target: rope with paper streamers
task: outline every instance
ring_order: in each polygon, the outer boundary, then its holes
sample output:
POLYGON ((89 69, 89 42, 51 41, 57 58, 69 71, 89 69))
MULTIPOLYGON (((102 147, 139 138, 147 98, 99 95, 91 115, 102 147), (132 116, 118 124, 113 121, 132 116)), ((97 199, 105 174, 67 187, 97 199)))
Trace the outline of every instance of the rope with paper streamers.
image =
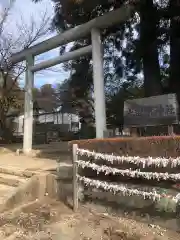
POLYGON ((89 161, 77 160, 79 161, 76 161, 78 165, 79 166, 84 169, 85 168, 90 168, 98 172, 96 173, 98 174, 101 172, 105 173, 105 175, 112 174, 114 175, 119 174, 123 176, 127 176, 133 178, 138 178, 143 177, 144 179, 151 180, 158 180, 156 181, 165 180, 170 180, 175 181, 180 180, 180 174, 170 174, 166 172, 167 173, 149 172, 141 172, 140 169, 136 170, 126 169, 125 170, 114 168, 108 166, 102 165, 100 166, 94 163, 92 163, 89 161))
MULTIPOLYGON (((82 176, 78 175, 78 180, 84 183, 84 185, 101 189, 108 191, 109 191, 115 194, 118 193, 122 193, 123 196, 132 196, 134 195, 143 197, 145 199, 150 199, 154 201, 157 200, 159 200, 165 196, 160 194, 159 195, 156 191, 148 192, 143 191, 136 189, 132 189, 128 188, 124 185, 111 184, 107 182, 103 181, 95 180, 82 176)), ((172 200, 176 202, 178 202, 178 198, 177 197, 167 196, 172 200)))
MULTIPOLYGON (((154 201, 159 200, 163 198, 167 198, 171 200, 176 202, 176 203, 180 201, 180 193, 175 196, 159 193, 158 193, 153 187, 151 191, 144 191, 138 188, 131 188, 124 184, 116 184, 109 182, 92 179, 84 176, 80 176, 77 171, 78 167, 83 168, 90 168, 96 171, 98 175, 101 172, 107 175, 109 174, 125 176, 132 178, 143 178, 147 180, 158 180, 156 181, 165 180, 170 180, 176 182, 180 181, 180 173, 145 172, 140 170, 141 167, 145 168, 153 166, 158 168, 162 168, 169 167, 174 168, 180 165, 180 158, 155 158, 149 157, 145 158, 129 156, 118 156, 96 152, 78 148, 76 144, 73 148, 74 157, 73 158, 73 166, 75 174, 73 179, 76 184, 74 188, 74 193, 78 191, 77 183, 78 181, 82 182, 85 186, 101 189, 111 192, 115 194, 120 193, 124 196, 133 196, 133 195, 142 197, 145 199, 150 199, 154 201), (103 160, 112 164, 122 163, 132 163, 139 167, 138 169, 132 170, 131 168, 127 169, 119 169, 112 166, 104 165, 100 165, 96 164, 96 160, 103 160), (78 159, 78 156, 86 156, 91 159, 83 160, 78 159)), ((74 194, 74 198, 74 202, 78 202, 77 194, 74 194)))
POLYGON ((164 168, 168 166, 172 167, 170 168, 176 168, 174 167, 180 166, 180 158, 162 158, 160 157, 156 158, 150 157, 144 158, 137 156, 116 156, 112 154, 112 155, 109 154, 99 153, 92 151, 87 150, 78 148, 77 150, 77 154, 80 156, 85 156, 94 158, 96 160, 103 160, 107 161, 111 163, 131 163, 136 165, 141 166, 144 168, 147 167, 154 166, 157 168, 163 167, 164 168))

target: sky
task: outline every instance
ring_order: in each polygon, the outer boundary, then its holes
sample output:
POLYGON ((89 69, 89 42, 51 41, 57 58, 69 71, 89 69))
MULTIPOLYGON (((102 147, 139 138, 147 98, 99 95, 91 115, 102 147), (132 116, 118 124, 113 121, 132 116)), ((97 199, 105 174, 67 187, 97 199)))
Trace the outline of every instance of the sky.
MULTIPOLYGON (((21 23, 22 21, 26 23, 27 25, 30 24, 32 16, 35 21, 38 28, 38 24, 40 24, 42 20, 42 16, 46 13, 47 17, 52 18, 54 14, 53 4, 52 4, 51 0, 44 0, 41 2, 37 4, 31 2, 33 1, 30 0, 14 0, 14 4, 12 9, 8 18, 8 32, 10 28, 13 32, 14 28, 14 22, 21 23)), ((35 81, 34 83, 36 87, 39 87, 47 83, 50 83, 54 85, 61 82, 70 75, 69 74, 69 73, 63 71, 62 66, 63 65, 57 65, 57 66, 49 70, 45 70, 35 74, 35 81)), ((47 60, 58 56, 59 52, 59 49, 55 49, 40 55, 36 58, 36 62, 39 62, 43 60, 47 60)), ((0 15, 3 10, 3 9, 8 7, 10 0, 0 0, 0 15)), ((38 41, 42 40, 41 41, 49 38, 56 34, 56 32, 53 32, 48 34, 38 41)), ((20 85, 23 86, 24 84, 24 76, 22 76, 20 81, 20 85)), ((49 22, 50 23, 51 19, 49 22)))

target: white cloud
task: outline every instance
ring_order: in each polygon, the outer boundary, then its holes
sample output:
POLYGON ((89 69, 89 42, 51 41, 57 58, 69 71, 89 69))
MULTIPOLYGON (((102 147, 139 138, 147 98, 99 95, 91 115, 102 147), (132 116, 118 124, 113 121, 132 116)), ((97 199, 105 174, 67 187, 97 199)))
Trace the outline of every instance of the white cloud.
POLYGON ((26 1, 20 0, 16 0, 14 6, 13 11, 17 18, 19 16, 17 15, 22 15, 26 17, 26 19, 31 17, 32 15, 35 19, 39 20, 38 19, 41 14, 42 13, 46 11, 49 16, 53 16, 54 12, 52 2, 51 0, 43 0, 42 2, 36 3, 36 4, 31 1, 33 0, 24 0, 26 1))
POLYGON ((2 21, 3 15, 3 8, 0 4, 0 21, 2 21))
POLYGON ((2 8, 5 8, 9 5, 10 1, 11 0, 0 0, 0 4, 2 8))

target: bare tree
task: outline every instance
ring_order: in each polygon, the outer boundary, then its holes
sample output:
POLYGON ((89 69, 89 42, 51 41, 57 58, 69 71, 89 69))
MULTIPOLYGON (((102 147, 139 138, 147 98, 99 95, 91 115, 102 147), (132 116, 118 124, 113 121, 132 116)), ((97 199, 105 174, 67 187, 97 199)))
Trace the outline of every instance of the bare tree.
POLYGON ((21 21, 15 24, 15 29, 9 29, 8 19, 13 8, 14 4, 14 0, 11 0, 9 6, 1 13, 0 18, 0 132, 0 136, 7 139, 11 134, 11 130, 7 124, 7 115, 11 112, 15 110, 20 110, 23 106, 23 90, 19 86, 18 82, 22 74, 25 72, 26 68, 24 62, 15 64, 10 63, 10 59, 13 53, 20 51, 31 46, 44 36, 49 32, 49 25, 50 19, 47 15, 47 11, 42 14, 40 22, 36 23, 32 16, 29 22, 25 21, 21 16, 21 21))

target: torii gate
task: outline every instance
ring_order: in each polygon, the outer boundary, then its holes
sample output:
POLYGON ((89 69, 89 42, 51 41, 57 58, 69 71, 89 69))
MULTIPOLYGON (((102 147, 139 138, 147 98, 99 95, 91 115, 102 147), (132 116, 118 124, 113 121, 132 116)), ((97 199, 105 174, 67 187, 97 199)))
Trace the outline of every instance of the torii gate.
POLYGON ((34 83, 34 73, 40 70, 71 60, 76 59, 82 56, 92 53, 93 65, 93 75, 95 106, 95 116, 96 134, 96 138, 103 138, 106 130, 106 113, 105 102, 104 83, 103 60, 102 48, 101 39, 101 29, 107 28, 112 26, 118 23, 124 22, 130 18, 133 12, 134 8, 132 5, 125 5, 120 8, 116 10, 103 15, 92 20, 84 24, 78 26, 72 29, 68 30, 63 33, 49 39, 29 48, 19 52, 13 55, 11 59, 12 65, 22 61, 26 60, 25 97, 24 132, 23 145, 23 149, 24 153, 29 153, 32 149, 33 121, 33 101, 32 90, 34 83), (85 47, 79 49, 65 54, 61 56, 34 65, 34 57, 38 55, 68 43, 83 38, 89 34, 91 34, 92 45, 85 47))

